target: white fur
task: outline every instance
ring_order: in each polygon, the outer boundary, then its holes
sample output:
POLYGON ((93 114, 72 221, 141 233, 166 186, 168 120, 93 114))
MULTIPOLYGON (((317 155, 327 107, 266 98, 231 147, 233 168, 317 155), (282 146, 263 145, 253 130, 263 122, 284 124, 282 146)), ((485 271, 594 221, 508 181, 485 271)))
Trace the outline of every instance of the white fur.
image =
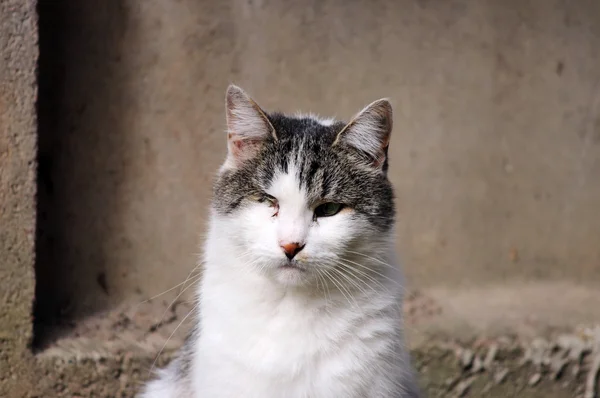
MULTIPOLYGON (((313 215, 313 211, 307 206, 304 192, 298 189, 298 183, 295 177, 295 170, 292 165, 288 174, 279 173, 275 176, 272 187, 266 192, 278 199, 280 208, 277 218, 277 227, 274 232, 276 236, 273 242, 282 244, 295 242, 301 244, 305 243, 313 215)), ((264 223, 264 219, 260 218, 251 220, 259 227, 264 223)), ((251 215, 259 215, 259 212, 255 212, 251 215)), ((267 245, 272 242, 266 241, 267 245)))
POLYGON ((294 118, 301 119, 307 119, 305 118, 311 119, 324 126, 329 126, 333 125, 336 121, 336 119, 334 118, 325 118, 311 112, 307 113, 298 112, 293 115, 294 118))
POLYGON ((257 203, 243 209, 239 215, 230 217, 212 214, 205 250, 205 270, 199 290, 200 302, 199 314, 201 330, 194 350, 193 367, 189 395, 167 390, 175 378, 171 375, 149 387, 146 398, 238 398, 384 398, 417 397, 403 390, 415 391, 402 335, 400 310, 401 282, 397 268, 381 265, 385 263, 394 264, 391 236, 381 236, 359 217, 348 211, 314 221, 312 216, 315 204, 307 202, 292 165, 287 174, 277 173, 268 192, 279 200, 279 214, 274 218, 274 210, 265 203, 257 203), (331 270, 345 253, 345 258, 367 268, 355 267, 356 279, 352 284, 332 272, 333 282, 317 275, 320 267, 331 270), (307 245, 295 258, 306 271, 279 268, 288 261, 279 245, 280 240, 301 241, 307 245), (349 250, 360 252, 365 256, 350 254, 349 250))
POLYGON ((165 369, 158 372, 158 378, 148 383, 140 398, 191 398, 195 396, 188 386, 176 377, 175 366, 174 367, 176 360, 171 363, 171 365, 165 369))

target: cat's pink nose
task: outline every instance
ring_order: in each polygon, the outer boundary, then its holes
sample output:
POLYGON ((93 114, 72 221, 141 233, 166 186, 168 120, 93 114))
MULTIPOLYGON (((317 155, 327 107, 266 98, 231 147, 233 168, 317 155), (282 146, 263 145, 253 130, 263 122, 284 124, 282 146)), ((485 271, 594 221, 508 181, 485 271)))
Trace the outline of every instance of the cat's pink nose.
POLYGON ((304 248, 304 244, 303 244, 296 242, 288 243, 290 242, 282 242, 281 241, 280 246, 283 250, 287 258, 291 260, 294 256, 304 248))

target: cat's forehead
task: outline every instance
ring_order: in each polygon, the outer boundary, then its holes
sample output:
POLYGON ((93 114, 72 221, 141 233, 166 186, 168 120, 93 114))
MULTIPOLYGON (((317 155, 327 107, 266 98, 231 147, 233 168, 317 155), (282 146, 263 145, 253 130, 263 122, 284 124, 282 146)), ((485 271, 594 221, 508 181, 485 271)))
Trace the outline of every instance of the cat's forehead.
POLYGON ((284 130, 277 141, 266 147, 260 159, 256 176, 263 189, 272 189, 278 192, 272 196, 282 195, 294 191, 302 192, 307 202, 315 202, 334 193, 339 178, 343 178, 344 171, 348 168, 340 164, 340 157, 332 147, 336 132, 329 126, 324 126, 315 124, 306 126, 302 120, 297 123, 289 123, 288 127, 296 130, 284 130))
POLYGON ((263 161, 257 175, 260 185, 273 196, 282 198, 289 195, 299 195, 308 203, 316 202, 332 193, 330 189, 334 187, 330 184, 335 180, 334 169, 334 163, 325 151, 314 148, 309 148, 301 143, 288 151, 281 149, 281 146, 263 161))
POLYGON ((297 114, 293 116, 289 116, 277 113, 269 114, 269 119, 274 128, 277 135, 280 139, 289 139, 299 143, 308 140, 320 140, 333 142, 338 132, 345 126, 344 122, 336 120, 332 118, 324 118, 311 114, 297 114))
POLYGON ((313 196, 313 200, 315 199, 314 195, 310 195, 310 187, 308 187, 304 184, 301 183, 299 176, 300 175, 295 164, 291 163, 288 167, 286 172, 280 169, 275 171, 266 192, 278 199, 282 204, 299 208, 306 207, 311 199, 310 196, 313 196))

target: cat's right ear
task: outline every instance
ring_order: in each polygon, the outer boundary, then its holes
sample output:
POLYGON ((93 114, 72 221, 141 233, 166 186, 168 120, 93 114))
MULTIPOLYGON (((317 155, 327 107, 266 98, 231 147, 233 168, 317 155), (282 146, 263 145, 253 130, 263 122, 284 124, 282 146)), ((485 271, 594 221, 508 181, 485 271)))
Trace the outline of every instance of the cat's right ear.
POLYGON ((226 166, 235 167, 252 158, 257 154, 265 140, 272 139, 277 139, 275 131, 266 114, 242 89, 234 85, 229 85, 226 95, 226 109, 228 141, 228 154, 226 166))
POLYGON ((334 145, 338 144, 344 144, 354 148, 364 154, 372 167, 381 170, 386 174, 388 166, 387 156, 393 122, 392 111, 392 107, 389 101, 384 98, 371 103, 355 116, 337 135, 334 145))

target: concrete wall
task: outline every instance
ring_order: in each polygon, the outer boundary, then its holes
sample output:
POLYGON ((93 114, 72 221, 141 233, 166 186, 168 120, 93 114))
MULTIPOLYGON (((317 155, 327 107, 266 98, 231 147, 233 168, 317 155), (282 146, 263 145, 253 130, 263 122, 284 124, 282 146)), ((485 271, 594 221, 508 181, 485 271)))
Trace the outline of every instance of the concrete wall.
POLYGON ((596 289, 600 276, 600 1, 525 0, 273 1, 124 0, 119 2, 40 1, 39 99, 36 95, 37 30, 34 1, 0 1, 0 366, 0 396, 21 396, 38 382, 40 372, 48 372, 47 392, 54 388, 53 364, 39 369, 29 351, 35 268, 36 319, 40 328, 64 314, 83 315, 159 293, 181 282, 194 265, 206 218, 212 175, 225 155, 223 94, 230 81, 245 87, 266 109, 301 110, 347 118, 372 99, 391 96, 397 113, 391 151, 391 176, 398 192, 398 240, 410 286, 426 290, 455 309, 447 317, 486 317, 480 310, 500 309, 501 317, 527 303, 544 317, 558 317, 563 325, 573 324, 567 313, 580 304, 577 320, 599 320, 596 289), (38 123, 39 165, 36 214, 36 104, 38 123))
POLYGON ((411 287, 494 285, 519 280, 555 280, 594 284, 600 281, 600 1, 563 2, 558 0, 346 1, 132 1, 114 2, 66 2, 46 7, 46 18, 62 28, 46 32, 52 55, 45 72, 49 87, 45 89, 40 140, 42 229, 39 294, 52 300, 55 311, 85 312, 160 292, 180 283, 194 265, 206 217, 212 174, 225 155, 223 92, 230 81, 245 87, 266 109, 301 110, 347 118, 374 98, 390 96, 397 110, 391 152, 391 177, 397 189, 399 215, 398 241, 411 287))
POLYGON ((0 2, 0 370, 0 396, 12 396, 6 391, 13 391, 16 384, 25 383, 25 372, 27 368, 28 348, 32 334, 31 315, 34 287, 35 185, 36 161, 36 121, 35 112, 36 90, 35 70, 38 52, 35 1, 8 0, 0 2))

